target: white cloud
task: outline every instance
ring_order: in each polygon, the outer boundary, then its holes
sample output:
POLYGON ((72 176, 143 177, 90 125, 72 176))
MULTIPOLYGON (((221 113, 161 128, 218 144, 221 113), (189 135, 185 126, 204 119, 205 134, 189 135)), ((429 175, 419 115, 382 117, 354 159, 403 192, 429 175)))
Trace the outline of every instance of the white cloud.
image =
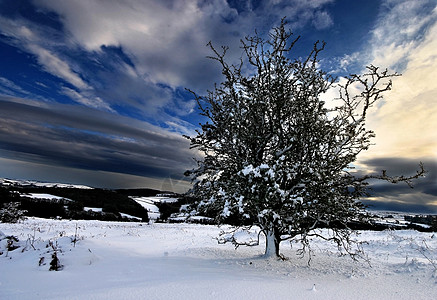
POLYGON ((28 44, 27 49, 36 56, 38 61, 44 69, 46 71, 62 79, 76 87, 82 90, 85 89, 91 89, 89 85, 83 81, 80 75, 73 71, 67 63, 63 60, 62 60, 50 51, 38 45, 32 44, 28 44))
POLYGON ((321 29, 325 29, 332 26, 334 24, 332 19, 328 13, 329 12, 323 11, 317 11, 314 16, 314 18, 313 22, 312 22, 316 29, 321 30, 321 29))
POLYGON ((429 10, 423 9, 431 2, 427 0, 386 0, 382 6, 383 10, 378 18, 378 22, 372 33, 373 34, 371 42, 372 47, 371 51, 374 64, 386 68, 396 68, 397 65, 403 65, 412 54, 413 49, 419 45, 422 41, 427 28, 437 20, 437 9, 429 10))
MULTIPOLYGON (((130 57, 141 75, 156 83, 164 83, 174 86, 184 85, 184 75, 190 66, 188 62, 193 57, 204 57, 208 39, 200 29, 202 20, 212 17, 206 14, 213 10, 207 6, 201 8, 197 6, 197 1, 176 1, 172 3, 160 1, 103 1, 99 0, 79 1, 61 1, 41 0, 37 3, 61 15, 64 25, 78 43, 89 51, 100 51, 102 46, 112 46, 121 47, 130 57)), ((222 7, 214 6, 220 9, 224 11, 222 7)))
POLYGON ((29 95, 30 94, 12 81, 6 78, 2 77, 0 77, 0 92, 3 93, 11 95, 15 95, 17 93, 27 95, 29 95))
POLYGON ((297 27, 312 22, 316 28, 322 29, 332 25, 332 19, 326 11, 321 10, 322 6, 333 0, 287 1, 261 2, 257 10, 250 10, 240 15, 225 0, 202 1, 188 0, 166 1, 139 1, 135 0, 113 1, 92 0, 79 1, 37 0, 39 6, 59 14, 66 29, 75 41, 89 51, 99 51, 103 45, 121 47, 134 63, 138 72, 153 83, 164 83, 172 87, 194 85, 202 86, 210 77, 217 77, 219 72, 211 62, 205 60, 205 56, 210 55, 209 49, 204 45, 211 40, 217 45, 234 45, 236 60, 239 56, 239 38, 253 33, 254 23, 258 30, 265 30, 265 26, 271 27, 271 21, 276 23, 285 15, 296 21, 293 25, 297 27))
POLYGON ((72 99, 79 103, 89 107, 106 110, 109 111, 114 112, 114 111, 108 104, 104 102, 101 98, 93 96, 90 92, 88 96, 88 97, 84 95, 87 93, 80 93, 72 89, 63 86, 62 91, 63 93, 68 96, 72 99))

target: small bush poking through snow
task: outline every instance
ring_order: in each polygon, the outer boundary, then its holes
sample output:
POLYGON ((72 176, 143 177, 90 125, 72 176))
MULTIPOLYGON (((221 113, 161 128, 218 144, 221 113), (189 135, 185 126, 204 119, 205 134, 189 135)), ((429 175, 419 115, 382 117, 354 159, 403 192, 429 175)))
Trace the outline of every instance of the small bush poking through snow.
POLYGON ((0 222, 5 223, 16 223, 21 220, 25 220, 23 219, 27 218, 23 215, 28 211, 19 209, 20 203, 18 202, 10 202, 4 204, 2 209, 0 209, 0 222))
POLYGON ((58 260, 57 252, 55 249, 52 255, 52 259, 50 263, 50 266, 49 271, 58 271, 62 270, 63 266, 61 264, 59 258, 58 260))

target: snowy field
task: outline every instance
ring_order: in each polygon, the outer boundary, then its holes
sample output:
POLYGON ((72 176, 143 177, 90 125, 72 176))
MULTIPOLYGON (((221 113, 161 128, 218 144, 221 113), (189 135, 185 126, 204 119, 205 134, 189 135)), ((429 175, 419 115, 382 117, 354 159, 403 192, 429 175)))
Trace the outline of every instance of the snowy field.
POLYGON ((353 262, 349 257, 340 257, 333 247, 320 241, 314 244, 314 256, 309 267, 307 258, 299 259, 296 255, 297 245, 291 246, 286 242, 281 245, 282 252, 289 257, 288 261, 267 260, 262 257, 263 246, 234 249, 232 245, 219 245, 215 239, 221 229, 214 226, 187 224, 152 224, 85 221, 50 220, 31 218, 19 224, 0 224, 0 299, 416 299, 437 299, 437 235, 412 231, 380 232, 363 232, 358 238, 369 243, 364 247, 370 259, 370 265, 365 262, 353 262), (62 271, 49 271, 52 256, 55 251, 63 267, 62 271), (20 248, 7 252, 7 236, 16 236, 19 241, 12 243, 20 248))

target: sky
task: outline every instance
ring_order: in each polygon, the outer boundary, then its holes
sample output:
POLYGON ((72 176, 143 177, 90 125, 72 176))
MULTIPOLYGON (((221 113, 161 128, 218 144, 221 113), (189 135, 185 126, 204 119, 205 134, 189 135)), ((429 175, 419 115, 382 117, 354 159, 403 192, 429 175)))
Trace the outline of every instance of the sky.
POLYGON ((365 72, 365 65, 372 64, 403 75, 393 79, 393 89, 369 112, 367 124, 376 134, 373 146, 359 157, 356 166, 366 172, 379 172, 385 168, 389 175, 413 175, 422 160, 428 172, 426 177, 416 182, 413 190, 406 185, 377 182, 372 184, 372 197, 366 199, 374 208, 437 213, 437 63, 437 0, 379 0, 360 1, 338 0, 268 0, 264 1, 208 0, 75 0, 67 1, 51 0, 16 1, 0 0, 0 177, 84 184, 96 187, 113 188, 147 187, 180 192, 189 188, 189 182, 183 175, 184 171, 193 167, 198 154, 189 149, 189 142, 182 135, 194 135, 202 119, 188 88, 202 95, 222 81, 220 66, 206 56, 213 54, 206 44, 210 41, 216 46, 229 46, 228 62, 237 61, 241 56, 240 39, 257 32, 264 37, 285 16, 292 33, 302 36, 291 55, 304 58, 316 40, 324 40, 327 44, 321 56, 320 67, 341 79, 348 74, 365 72))

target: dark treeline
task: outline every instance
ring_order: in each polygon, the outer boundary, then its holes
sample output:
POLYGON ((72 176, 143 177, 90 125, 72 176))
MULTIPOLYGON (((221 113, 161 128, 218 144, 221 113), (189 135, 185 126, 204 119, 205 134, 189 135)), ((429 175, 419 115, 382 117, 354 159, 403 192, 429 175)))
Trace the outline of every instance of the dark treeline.
POLYGON ((111 190, 99 189, 86 189, 68 188, 46 187, 15 187, 11 188, 5 187, 0 187, 0 205, 9 202, 21 202, 20 208, 27 211, 26 215, 40 217, 56 217, 78 219, 95 219, 117 221, 127 220, 120 215, 120 213, 128 214, 139 218, 145 222, 149 221, 147 211, 142 206, 127 196, 111 190), (33 199, 22 195, 31 193, 40 193, 49 194, 68 199, 68 200, 33 199), (102 208, 102 213, 99 212, 85 211, 83 207, 89 207, 102 208))

